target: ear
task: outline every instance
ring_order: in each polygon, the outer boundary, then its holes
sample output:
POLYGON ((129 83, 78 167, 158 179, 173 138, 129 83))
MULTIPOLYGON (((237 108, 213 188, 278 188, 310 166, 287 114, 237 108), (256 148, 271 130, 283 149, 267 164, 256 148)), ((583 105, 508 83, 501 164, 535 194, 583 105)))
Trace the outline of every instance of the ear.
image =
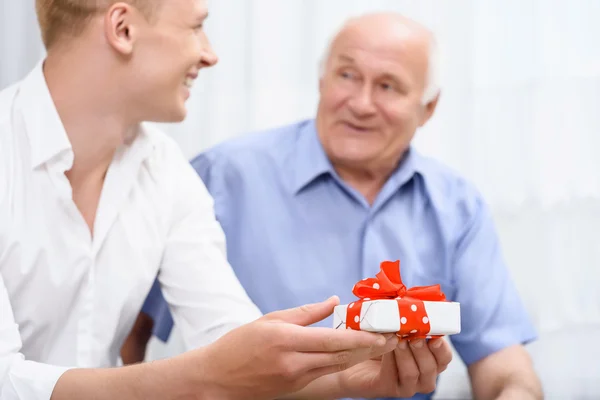
POLYGON ((438 103, 440 97, 440 93, 438 93, 438 94, 433 100, 426 104, 423 108, 423 113, 420 120, 419 125, 421 127, 425 125, 425 123, 427 123, 434 113, 438 103))
POLYGON ((105 35, 108 43, 118 52, 124 55, 128 55, 132 53, 136 35, 136 31, 134 23, 134 9, 128 4, 120 2, 112 5, 106 13, 104 22, 105 30, 105 35))

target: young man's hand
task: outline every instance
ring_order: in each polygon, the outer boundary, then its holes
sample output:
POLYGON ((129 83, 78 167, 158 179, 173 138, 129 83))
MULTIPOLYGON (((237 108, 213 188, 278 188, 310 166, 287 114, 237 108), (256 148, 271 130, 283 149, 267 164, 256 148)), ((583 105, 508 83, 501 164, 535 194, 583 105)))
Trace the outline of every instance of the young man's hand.
POLYGON ((393 335, 384 335, 358 331, 306 327, 331 315, 339 300, 335 297, 323 302, 268 314, 258 320, 230 332, 211 345, 199 350, 198 368, 203 371, 207 398, 232 399, 246 398, 251 399, 272 399, 300 390, 314 380, 325 375, 340 372, 362 362, 393 351, 399 340, 393 335))

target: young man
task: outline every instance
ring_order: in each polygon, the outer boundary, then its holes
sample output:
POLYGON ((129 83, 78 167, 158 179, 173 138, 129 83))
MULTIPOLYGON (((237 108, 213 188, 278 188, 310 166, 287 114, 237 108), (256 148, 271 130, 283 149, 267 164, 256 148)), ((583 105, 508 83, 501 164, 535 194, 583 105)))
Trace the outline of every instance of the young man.
MULTIPOLYGON (((331 314, 337 299, 261 316, 236 279, 225 258, 223 233, 213 214, 212 199, 175 144, 164 135, 143 125, 143 121, 181 121, 186 115, 185 101, 199 70, 217 62, 202 28, 208 12, 202 0, 153 1, 145 0, 37 0, 37 13, 48 57, 22 81, 0 93, 0 396, 1 400, 28 399, 237 399, 242 398, 269 399, 290 395, 294 398, 330 398, 363 394, 370 396, 404 393, 396 362, 397 338, 363 332, 305 328, 331 314), (114 368, 122 344, 157 274, 190 351, 173 359, 122 368, 114 368)), ((446 345, 433 348, 431 368, 442 371, 452 358, 446 345)))
MULTIPOLYGON (((374 275, 381 259, 400 258, 403 278, 408 287, 440 283, 448 297, 461 303, 462 333, 450 337, 464 362, 468 365, 474 396, 479 399, 539 399, 542 395, 540 385, 524 345, 537 336, 507 271, 489 210, 475 188, 446 167, 417 153, 410 145, 416 133, 434 114, 439 95, 436 49, 433 35, 419 24, 396 14, 371 14, 350 20, 334 39, 325 58, 320 83, 320 101, 315 119, 232 140, 197 156, 192 163, 214 197, 217 217, 226 234, 229 260, 251 298, 265 312, 318 298, 333 289, 345 303, 353 300, 350 290, 357 280, 374 275)), ((405 361, 422 351, 418 340, 401 350, 405 361)), ((145 307, 152 316, 162 307, 145 307)), ((162 320, 157 320, 157 329, 166 330, 162 320)))

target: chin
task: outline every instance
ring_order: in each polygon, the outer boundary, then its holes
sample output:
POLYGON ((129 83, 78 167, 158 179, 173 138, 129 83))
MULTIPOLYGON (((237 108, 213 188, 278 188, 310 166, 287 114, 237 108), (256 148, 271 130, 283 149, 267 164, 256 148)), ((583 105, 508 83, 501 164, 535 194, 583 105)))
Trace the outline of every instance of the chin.
POLYGON ((170 121, 169 122, 175 123, 179 123, 184 121, 187 115, 187 111, 185 110, 173 116, 173 119, 170 121))
POLYGON ((170 110, 163 114, 163 120, 160 122, 169 123, 178 123, 184 121, 187 115, 187 110, 184 105, 170 110))

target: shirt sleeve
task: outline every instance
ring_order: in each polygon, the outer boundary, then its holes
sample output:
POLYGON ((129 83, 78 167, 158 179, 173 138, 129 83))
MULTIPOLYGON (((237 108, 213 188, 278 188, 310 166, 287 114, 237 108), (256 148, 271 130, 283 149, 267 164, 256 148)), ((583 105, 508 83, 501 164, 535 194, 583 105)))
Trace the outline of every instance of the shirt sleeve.
POLYGON ((24 356, 19 352, 22 345, 19 330, 14 318, 7 291, 2 277, 0 274, 0 400, 49 400, 56 384, 61 375, 70 368, 53 366, 25 360, 24 356))
POLYGON ((490 211, 479 195, 476 201, 473 217, 463 229, 463 233, 456 244, 454 259, 454 279, 456 287, 456 299, 461 305, 461 333, 450 337, 452 342, 465 363, 469 365, 507 347, 518 344, 525 344, 536 339, 536 333, 518 293, 502 255, 500 245, 490 211))
POLYGON ((190 164, 181 156, 170 178, 174 181, 174 206, 171 224, 159 274, 159 278, 165 299, 170 306, 175 324, 181 330, 186 348, 190 349, 210 343, 232 329, 259 318, 262 314, 249 297, 234 273, 226 258, 225 235, 215 216, 214 209, 214 201, 190 164))

